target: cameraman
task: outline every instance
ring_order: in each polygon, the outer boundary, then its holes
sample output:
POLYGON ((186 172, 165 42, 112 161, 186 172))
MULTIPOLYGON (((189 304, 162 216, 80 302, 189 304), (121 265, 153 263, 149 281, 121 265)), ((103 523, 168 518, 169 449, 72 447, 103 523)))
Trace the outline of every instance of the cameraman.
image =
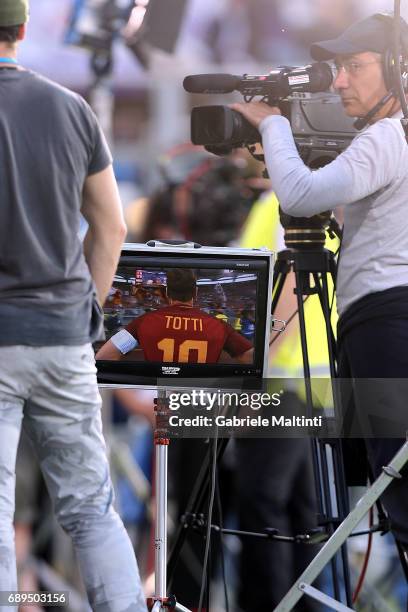
POLYGON ((104 301, 111 285, 125 233, 120 200, 112 168, 112 158, 94 114, 81 97, 24 68, 17 62, 17 43, 24 38, 28 16, 28 0, 0 0, 0 183, 2 192, 0 216, 0 576, 0 591, 16 591, 17 585, 13 527, 16 453, 22 422, 35 448, 59 522, 73 541, 90 603, 94 610, 143 612, 146 608, 133 549, 120 518, 113 508, 113 494, 102 432, 99 396, 92 345, 101 323, 100 303, 104 301), (81 210, 90 226, 83 249, 78 234, 81 210))
MULTIPOLYGON (((281 114, 279 109, 262 103, 236 104, 232 107, 243 114, 261 133, 269 175, 283 211, 294 216, 307 217, 344 205, 344 233, 338 270, 337 301, 340 318, 338 328, 339 356, 339 377, 358 380, 365 378, 408 378, 408 234, 406 230, 408 182, 408 148, 400 119, 401 115, 399 99, 394 95, 372 118, 368 127, 358 134, 350 146, 330 164, 316 171, 311 171, 301 160, 296 148, 289 123, 281 114)), ((340 95, 347 115, 354 117, 364 117, 384 98, 392 85, 386 83, 383 65, 384 54, 392 48, 392 19, 374 15, 348 28, 339 38, 314 44, 310 51, 315 60, 334 60, 337 75, 334 84, 340 95)), ((385 492, 382 499, 390 517, 393 532, 408 557, 408 483, 405 469, 404 477, 393 482, 385 492)), ((367 439, 365 443, 373 473, 376 477, 404 442, 397 439, 367 439)), ((388 401, 390 414, 394 404, 388 401)), ((402 33, 408 27, 402 22, 402 33)), ((400 397, 399 405, 407 401, 400 397)))

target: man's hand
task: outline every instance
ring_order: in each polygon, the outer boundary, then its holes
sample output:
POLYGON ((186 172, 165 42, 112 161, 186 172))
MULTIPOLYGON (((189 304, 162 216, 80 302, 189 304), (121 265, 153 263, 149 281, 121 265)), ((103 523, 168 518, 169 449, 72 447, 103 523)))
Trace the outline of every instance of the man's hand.
POLYGON ((255 128, 259 129, 260 124, 267 116, 274 115, 281 115, 281 112, 279 108, 270 106, 268 104, 261 102, 252 102, 248 103, 237 103, 230 105, 230 108, 242 114, 255 128))

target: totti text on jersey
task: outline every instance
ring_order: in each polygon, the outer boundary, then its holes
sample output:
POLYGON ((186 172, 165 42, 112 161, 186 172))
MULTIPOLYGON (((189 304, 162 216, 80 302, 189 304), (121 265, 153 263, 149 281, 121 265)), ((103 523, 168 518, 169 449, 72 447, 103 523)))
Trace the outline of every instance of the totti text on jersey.
POLYGON ((203 331, 203 320, 199 318, 191 317, 178 316, 166 315, 166 329, 190 331, 203 331))

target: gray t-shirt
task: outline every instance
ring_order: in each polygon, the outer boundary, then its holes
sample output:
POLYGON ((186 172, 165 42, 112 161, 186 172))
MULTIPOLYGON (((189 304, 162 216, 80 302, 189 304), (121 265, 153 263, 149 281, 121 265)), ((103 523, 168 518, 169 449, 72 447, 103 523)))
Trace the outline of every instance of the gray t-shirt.
POLYGON ((78 95, 32 72, 0 69, 0 345, 78 345, 91 341, 91 317, 95 325, 98 319, 94 285, 84 258, 82 245, 78 235, 84 183, 87 177, 104 169, 112 163, 112 158, 95 116, 85 101, 78 95))
POLYGON ((273 188, 285 213, 294 216, 308 217, 344 205, 344 231, 337 283, 337 304, 339 313, 343 314, 349 306, 363 296, 395 287, 408 285, 408 234, 407 225, 408 203, 408 148, 402 126, 398 117, 383 119, 370 126, 356 136, 348 148, 332 162, 319 170, 311 171, 300 158, 295 145, 289 122, 282 116, 270 116, 263 120, 260 127, 267 165, 273 188))

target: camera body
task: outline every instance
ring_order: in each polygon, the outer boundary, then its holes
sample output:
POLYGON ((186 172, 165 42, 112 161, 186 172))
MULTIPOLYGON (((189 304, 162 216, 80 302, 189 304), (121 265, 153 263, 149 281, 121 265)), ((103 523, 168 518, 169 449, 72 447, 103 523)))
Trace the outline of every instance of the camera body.
MULTIPOLYGON (((272 70, 268 75, 249 75, 237 76, 225 74, 203 75, 193 75, 186 77, 183 84, 186 91, 194 93, 227 93, 238 90, 247 102, 256 97, 273 106, 279 106, 283 115, 290 121, 295 140, 302 156, 307 163, 322 156, 332 158, 346 148, 356 134, 352 119, 348 118, 344 113, 339 96, 329 91, 333 80, 332 66, 324 62, 318 62, 313 64, 297 68, 284 67, 272 70)), ((232 149, 255 144, 261 141, 260 134, 242 115, 226 106, 202 106, 193 109, 191 117, 191 136, 193 144, 202 145, 212 152, 219 154, 229 153, 232 149)))
POLYGON ((331 92, 297 95, 292 97, 286 115, 290 122, 296 144, 303 161, 312 168, 322 167, 337 157, 337 155, 346 149, 358 132, 354 126, 354 119, 346 115, 339 95, 331 92))
MULTIPOLYGON (((350 144, 357 132, 352 119, 345 115, 339 96, 329 91, 333 81, 333 73, 330 65, 322 62, 298 68, 283 67, 262 76, 237 76, 225 74, 187 76, 184 81, 185 90, 192 93, 228 93, 239 90, 246 102, 260 96, 261 100, 273 106, 279 106, 282 113, 289 121, 300 156, 310 168, 317 169, 331 162, 350 144)), ((218 155, 228 155, 234 148, 247 147, 257 160, 263 160, 263 156, 255 153, 255 144, 261 142, 261 135, 241 114, 226 106, 204 106, 193 109, 191 117, 191 137, 194 144, 203 146, 209 151, 218 155)), ((288 249, 305 250, 321 250, 325 246, 327 228, 332 233, 339 234, 339 229, 331 214, 309 218, 299 218, 283 215, 281 210, 281 222, 285 230, 285 243, 288 249)))
MULTIPOLYGON (((346 116, 342 106, 340 97, 336 94, 327 92, 315 94, 293 94, 289 100, 278 103, 282 113, 290 122, 297 147, 302 158, 308 165, 318 167, 318 160, 322 161, 321 166, 333 159, 347 147, 358 132, 353 126, 353 119, 346 116)), ((260 143, 261 139, 259 132, 239 113, 226 106, 217 105, 197 107, 193 108, 191 116, 191 139, 194 144, 204 146, 213 153, 222 154, 228 154, 232 149, 260 143)))
POLYGON ((214 105, 193 108, 191 116, 191 139, 193 144, 198 145, 203 145, 212 152, 220 154, 224 153, 228 153, 233 149, 260 142, 260 134, 242 115, 226 106, 214 105))

